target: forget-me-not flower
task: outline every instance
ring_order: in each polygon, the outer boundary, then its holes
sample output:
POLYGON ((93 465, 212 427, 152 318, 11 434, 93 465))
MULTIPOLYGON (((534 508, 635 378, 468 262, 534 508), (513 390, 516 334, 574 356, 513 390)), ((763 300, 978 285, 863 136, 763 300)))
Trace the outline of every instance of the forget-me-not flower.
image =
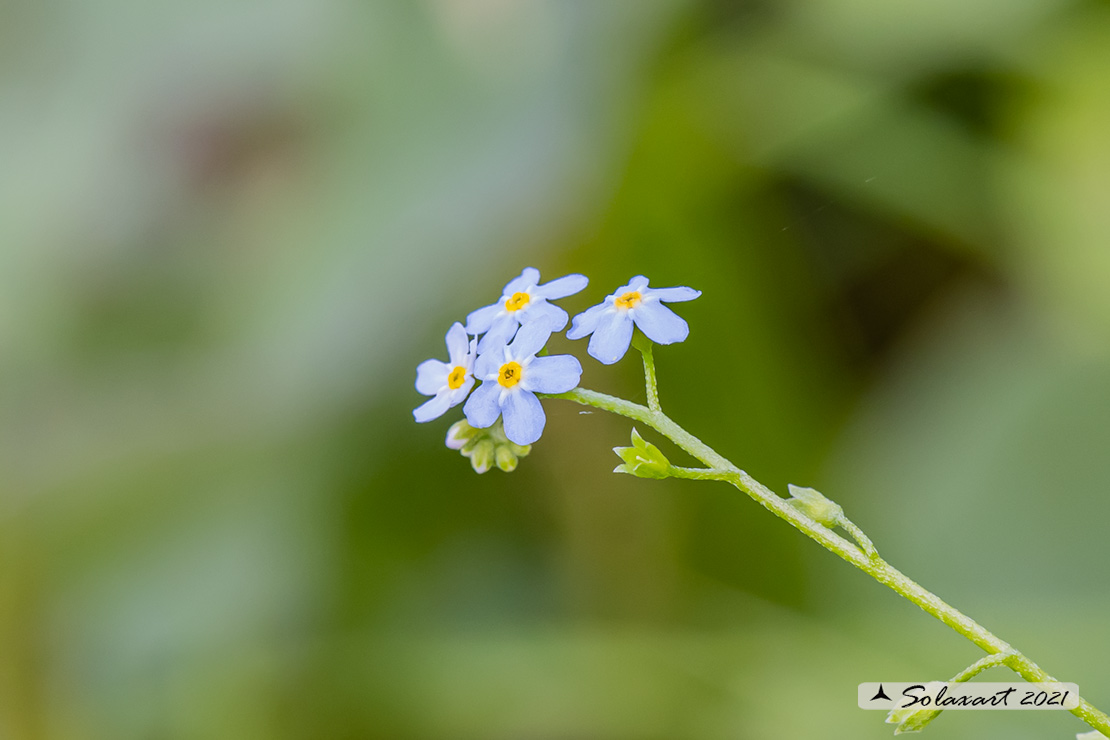
POLYGON ((463 408, 468 424, 477 428, 487 428, 494 424, 498 417, 502 417, 506 438, 518 445, 530 445, 540 438, 547 418, 536 393, 561 393, 576 388, 583 370, 577 358, 567 355, 535 357, 548 340, 552 332, 546 323, 534 322, 522 326, 511 344, 501 342, 491 345, 479 356, 475 366, 475 376, 483 382, 471 395, 463 408))
POLYGON ((473 368, 476 357, 476 341, 470 339, 461 323, 455 322, 448 331, 445 338, 450 360, 446 363, 433 359, 425 360, 417 368, 416 388, 421 394, 435 396, 412 411, 416 422, 425 422, 439 417, 450 408, 462 402, 474 385, 473 368))
POLYGON ((590 355, 604 364, 613 364, 624 356, 630 345, 634 324, 652 341, 659 344, 669 344, 683 341, 690 331, 686 322, 662 303, 694 300, 702 293, 690 287, 648 288, 649 279, 641 275, 631 279, 629 283, 610 295, 601 303, 574 317, 572 324, 566 335, 570 339, 579 339, 592 334, 587 350, 590 355))
POLYGON ((484 353, 493 345, 507 343, 512 340, 519 326, 541 321, 553 332, 561 330, 567 323, 568 313, 547 301, 576 294, 586 287, 589 279, 579 274, 573 274, 539 285, 540 274, 537 269, 529 267, 505 286, 501 299, 497 303, 478 309, 467 316, 466 331, 472 335, 484 334, 478 346, 479 353, 484 353))

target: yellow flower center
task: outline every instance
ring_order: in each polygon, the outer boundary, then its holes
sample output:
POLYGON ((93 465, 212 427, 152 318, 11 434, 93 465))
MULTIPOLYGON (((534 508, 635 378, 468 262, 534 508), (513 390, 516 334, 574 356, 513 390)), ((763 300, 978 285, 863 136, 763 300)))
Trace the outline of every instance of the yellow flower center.
POLYGON ((462 366, 456 366, 448 376, 448 387, 452 390, 460 388, 464 383, 466 375, 466 369, 462 366))
POLYGON ((498 377, 499 384, 506 388, 511 388, 520 381, 522 373, 522 367, 516 362, 510 361, 501 366, 498 377))
POLYGON ((629 291, 615 299, 615 305, 620 308, 625 309, 631 309, 636 307, 641 302, 642 298, 641 294, 637 291, 629 291))
POLYGON ((525 307, 530 301, 530 296, 528 293, 520 292, 515 292, 510 298, 506 300, 505 305, 506 310, 510 312, 515 312, 525 307))

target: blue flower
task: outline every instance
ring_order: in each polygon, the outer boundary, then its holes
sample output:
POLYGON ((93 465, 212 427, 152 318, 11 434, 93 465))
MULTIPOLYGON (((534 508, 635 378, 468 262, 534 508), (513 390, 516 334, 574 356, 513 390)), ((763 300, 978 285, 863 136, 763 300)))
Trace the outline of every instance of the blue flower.
POLYGON ((661 303, 688 301, 700 296, 701 292, 688 287, 649 288, 646 276, 635 276, 629 283, 610 295, 601 303, 574 317, 571 327, 566 336, 570 339, 580 339, 592 333, 587 352, 603 364, 613 364, 624 356, 630 345, 634 324, 652 341, 659 344, 669 344, 683 341, 689 334, 687 322, 661 303))
POLYGON ((478 309, 467 316, 466 331, 472 335, 484 334, 478 346, 479 353, 485 353, 490 346, 507 343, 512 340, 519 326, 541 321, 551 332, 560 331, 567 323, 568 313, 547 301, 572 295, 584 289, 589 280, 581 274, 572 274, 538 286, 540 272, 534 268, 529 267, 505 286, 501 299, 494 304, 478 309))
POLYGON ((552 332, 545 323, 537 322, 522 326, 511 344, 501 342, 491 345, 479 356, 475 366, 475 376, 483 382, 471 395, 463 408, 468 424, 476 428, 488 428, 501 416, 506 437, 515 444, 524 446, 532 444, 541 436, 546 419, 541 403, 535 393, 561 393, 575 388, 580 380, 582 369, 578 360, 571 355, 535 356, 545 345, 552 332))
POLYGON ((465 399, 475 382, 472 372, 476 356, 475 341, 470 339, 461 323, 455 322, 448 331, 445 338, 450 360, 446 363, 433 359, 425 360, 417 368, 416 388, 421 394, 435 396, 412 411, 416 422, 425 422, 439 417, 450 408, 459 404, 465 399))

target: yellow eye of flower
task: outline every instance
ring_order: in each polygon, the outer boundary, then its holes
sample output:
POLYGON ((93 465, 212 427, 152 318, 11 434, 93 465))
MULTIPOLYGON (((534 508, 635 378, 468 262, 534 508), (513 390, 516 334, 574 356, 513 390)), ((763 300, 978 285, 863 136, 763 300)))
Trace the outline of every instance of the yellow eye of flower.
POLYGON ((460 366, 456 366, 448 376, 448 387, 452 390, 460 388, 464 383, 466 375, 466 371, 464 367, 460 366))
POLYGON ((507 388, 511 388, 520 381, 522 368, 517 362, 510 361, 501 366, 498 377, 498 383, 507 388))
POLYGON ((641 302, 642 296, 638 291, 629 291, 615 299, 615 305, 621 308, 626 309, 634 308, 641 302))
POLYGON ((510 298, 506 300, 505 305, 506 310, 510 312, 515 312, 525 307, 530 301, 530 296, 528 293, 520 292, 515 292, 510 298))

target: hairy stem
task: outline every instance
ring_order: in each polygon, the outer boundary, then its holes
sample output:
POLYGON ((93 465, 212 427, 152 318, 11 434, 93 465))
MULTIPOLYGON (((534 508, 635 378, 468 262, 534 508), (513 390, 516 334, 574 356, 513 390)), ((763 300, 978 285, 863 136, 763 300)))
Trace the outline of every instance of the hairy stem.
POLYGON ((631 343, 642 353, 645 377, 645 384, 648 407, 652 412, 661 412, 658 394, 656 372, 653 354, 653 342, 637 330, 631 343))
POLYGON ((845 517, 838 525, 849 533, 856 541, 868 556, 872 558, 877 558, 878 554, 872 542, 860 528, 845 517))
MULTIPOLYGON (((646 374, 649 378, 649 400, 655 395, 655 409, 609 395, 581 388, 547 397, 567 400, 623 416, 648 425, 705 465, 710 470, 682 469, 678 477, 703 478, 727 481, 748 495, 761 505, 832 552, 890 588, 981 648, 1030 682, 1052 682, 1057 680, 1012 646, 899 571, 875 553, 869 556, 857 546, 810 518, 685 430, 659 410, 654 387, 654 363, 648 373, 650 347, 644 353, 646 374)), ((1080 697, 1079 707, 1070 711, 1089 725, 1110 737, 1110 717, 1080 697)), ((871 543, 854 524, 851 533, 860 542, 871 543)))

